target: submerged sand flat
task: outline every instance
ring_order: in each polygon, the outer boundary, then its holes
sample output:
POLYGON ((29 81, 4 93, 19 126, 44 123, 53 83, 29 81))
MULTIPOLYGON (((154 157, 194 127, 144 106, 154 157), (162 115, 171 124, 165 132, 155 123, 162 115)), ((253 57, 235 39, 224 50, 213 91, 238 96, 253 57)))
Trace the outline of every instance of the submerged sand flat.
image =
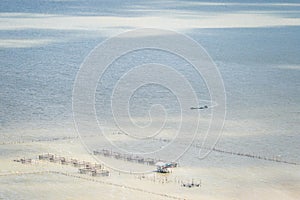
MULTIPOLYGON (((251 199, 255 198, 264 199, 299 199, 300 195, 300 174, 299 166, 263 161, 259 161, 252 165, 243 165, 229 166, 225 162, 226 160, 238 163, 243 163, 247 160, 251 162, 251 158, 243 158, 232 155, 222 155, 222 161, 215 161, 221 156, 216 152, 212 153, 207 160, 203 160, 206 164, 191 167, 182 165, 178 168, 174 168, 170 174, 165 175, 154 173, 156 172, 141 175, 120 173, 111 169, 107 168, 110 172, 110 176, 106 177, 93 177, 78 173, 78 169, 71 166, 37 160, 37 154, 49 152, 69 158, 75 158, 95 163, 95 159, 84 150, 78 139, 71 139, 52 142, 47 141, 22 143, 20 144, 2 144, 0 147, 1 156, 0 177, 0 198, 3 199, 251 199), (195 182, 201 180, 201 187, 186 188, 181 186, 181 182, 189 182, 193 180, 195 182), (35 159, 31 164, 23 164, 12 161, 15 159, 22 158, 22 157, 35 159), (216 164, 211 164, 213 159, 216 164)), ((122 165, 124 161, 115 161, 122 165)))

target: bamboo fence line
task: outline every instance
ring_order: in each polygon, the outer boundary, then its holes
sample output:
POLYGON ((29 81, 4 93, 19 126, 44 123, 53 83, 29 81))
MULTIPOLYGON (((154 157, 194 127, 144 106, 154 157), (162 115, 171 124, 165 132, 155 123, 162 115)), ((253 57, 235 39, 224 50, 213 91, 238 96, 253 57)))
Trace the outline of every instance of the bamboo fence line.
POLYGON ((51 170, 47 170, 45 171, 25 172, 16 172, 12 173, 0 174, 0 177, 8 176, 12 176, 17 175, 17 176, 24 175, 28 175, 47 174, 53 174, 62 175, 64 176, 76 178, 88 181, 96 182, 102 184, 123 188, 131 190, 137 191, 154 195, 166 198, 173 199, 181 200, 184 199, 179 197, 167 194, 159 193, 147 190, 144 189, 131 186, 120 184, 110 182, 97 179, 90 177, 86 177, 78 175, 68 173, 64 172, 57 171, 51 170))
MULTIPOLYGON (((274 162, 287 164, 294 165, 300 165, 300 163, 294 161, 290 161, 282 159, 276 156, 270 157, 262 155, 256 155, 249 153, 239 152, 231 151, 215 147, 211 148, 202 147, 201 145, 196 144, 192 144, 192 146, 200 149, 204 149, 209 150, 220 153, 233 155, 240 156, 257 159, 269 161, 274 162)), ((29 141, 20 141, 4 142, 0 143, 0 145, 14 144, 18 144, 34 142, 50 142, 62 140, 68 140, 77 139, 80 137, 76 136, 71 137, 53 138, 42 139, 38 139, 29 141)), ((152 140, 159 141, 168 142, 172 141, 168 139, 161 139, 163 138, 157 139, 153 138, 152 140)), ((89 135, 91 136, 86 136, 89 137, 94 137, 98 135, 89 135)), ((125 134, 123 133, 117 132, 119 133, 117 134, 125 134)), ((180 142, 182 143, 180 144, 186 144, 184 143, 180 142)), ((148 163, 150 165, 154 165, 149 163, 148 163)), ((147 162, 144 163, 147 164, 147 162)))

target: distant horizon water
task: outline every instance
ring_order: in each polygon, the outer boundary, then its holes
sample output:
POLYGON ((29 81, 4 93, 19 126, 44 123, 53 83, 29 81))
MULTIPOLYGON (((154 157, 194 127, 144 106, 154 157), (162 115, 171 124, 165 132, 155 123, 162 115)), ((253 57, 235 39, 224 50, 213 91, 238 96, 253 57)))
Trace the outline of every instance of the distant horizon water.
MULTIPOLYGON (((257 1, 253 2, 223 1, 208 2, 186 1, 171 1, 167 5, 157 1, 151 2, 129 1, 44 1, 39 4, 33 0, 20 3, 20 1, 3 1, 0 7, 0 40, 1 70, 0 137, 0 141, 13 141, 57 137, 64 135, 76 135, 72 113, 72 91, 77 73, 83 60, 96 45, 110 37, 135 28, 150 27, 175 30, 192 38, 204 47, 215 62, 223 78, 227 99, 227 114, 222 136, 217 146, 226 149, 282 157, 288 160, 300 162, 299 152, 300 88, 300 42, 299 38, 300 28, 299 12, 300 4, 296 1, 289 1, 285 3, 278 1, 257 1)), ((189 70, 188 66, 180 61, 157 52, 143 52, 116 64, 116 68, 107 72, 106 83, 107 93, 96 93, 96 108, 100 118, 107 118, 107 129, 116 130, 105 114, 105 109, 101 109, 102 103, 109 99, 109 90, 119 73, 131 64, 142 63, 148 61, 160 61, 179 69, 190 78, 202 100, 209 100, 203 81, 189 70)), ((132 107, 137 117, 146 117, 140 123, 147 119, 146 111, 140 112, 144 105, 162 101, 176 117, 177 111, 171 109, 177 104, 167 104, 173 96, 166 96, 166 89, 153 86, 149 91, 137 93, 132 107)))

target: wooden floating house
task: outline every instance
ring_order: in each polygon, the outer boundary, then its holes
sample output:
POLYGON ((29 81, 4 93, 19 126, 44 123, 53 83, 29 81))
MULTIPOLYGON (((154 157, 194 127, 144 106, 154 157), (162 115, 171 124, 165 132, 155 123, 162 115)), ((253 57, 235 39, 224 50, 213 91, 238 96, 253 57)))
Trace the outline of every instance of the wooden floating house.
POLYGON ((143 161, 148 165, 155 165, 155 160, 151 158, 147 158, 143 161))
MULTIPOLYGON (((78 169, 80 174, 87 174, 93 176, 109 176, 110 172, 107 170, 105 170, 103 165, 95 163, 95 164, 90 163, 92 162, 81 161, 76 160, 78 159, 66 159, 65 157, 59 156, 55 156, 57 155, 46 153, 48 154, 42 154, 38 155, 38 160, 44 160, 50 162, 57 163, 63 165, 70 165, 74 167, 78 167, 80 169, 78 169)), ((13 160, 16 162, 20 162, 23 164, 32 162, 32 159, 28 159, 22 158, 21 159, 17 159, 13 160)), ((106 151, 103 152, 107 153, 106 151)))
MULTIPOLYGON (((101 155, 107 157, 111 157, 119 160, 123 160, 129 162, 133 162, 141 164, 151 165, 155 165, 155 163, 159 162, 163 162, 165 161, 158 160, 151 158, 146 158, 139 156, 135 156, 128 154, 123 154, 109 150, 105 149, 100 150, 102 151, 93 151, 93 154, 96 155, 101 155)), ((173 168, 178 167, 178 163, 174 162, 169 162, 165 164, 167 164, 167 168, 173 168)))
POLYGON ((192 180, 192 182, 183 183, 183 181, 181 185, 183 187, 193 188, 191 187, 201 187, 201 179, 199 182, 195 183, 194 184, 194 180, 192 180))
POLYGON ((157 172, 160 173, 169 173, 170 172, 169 168, 170 168, 168 165, 168 163, 160 162, 158 162, 155 164, 157 168, 157 172))
POLYGON ((19 163, 25 164, 32 163, 32 159, 20 158, 22 159, 15 159, 14 162, 21 162, 19 163))
POLYGON ((48 154, 42 154, 38 156, 38 159, 41 160, 51 160, 52 159, 53 161, 54 155, 55 154, 51 154, 47 153, 48 154))
POLYGON ((91 175, 94 176, 109 176, 109 171, 107 170, 97 170, 95 169, 91 171, 91 175))
POLYGON ((82 174, 88 174, 92 176, 109 176, 109 171, 107 170, 99 170, 95 168, 79 168, 79 173, 82 174))

